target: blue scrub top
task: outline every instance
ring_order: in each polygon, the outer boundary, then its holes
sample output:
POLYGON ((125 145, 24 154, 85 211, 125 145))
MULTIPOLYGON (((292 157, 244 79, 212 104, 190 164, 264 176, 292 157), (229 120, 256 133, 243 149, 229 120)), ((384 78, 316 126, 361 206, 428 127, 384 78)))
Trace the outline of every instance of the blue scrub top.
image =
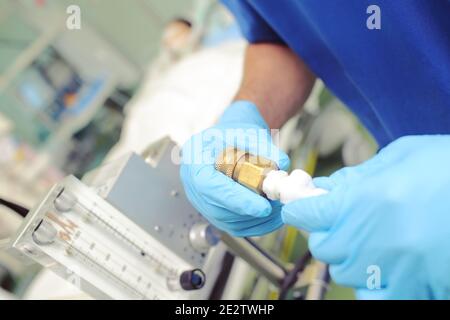
POLYGON ((250 43, 269 42, 285 44, 298 54, 337 97, 341 99, 360 119, 376 139, 381 147, 401 136, 417 134, 450 134, 450 0, 248 0, 221 0, 235 15, 244 35, 250 43), (366 25, 367 18, 371 15, 366 12, 369 5, 378 5, 381 10, 381 29, 369 30, 366 25))

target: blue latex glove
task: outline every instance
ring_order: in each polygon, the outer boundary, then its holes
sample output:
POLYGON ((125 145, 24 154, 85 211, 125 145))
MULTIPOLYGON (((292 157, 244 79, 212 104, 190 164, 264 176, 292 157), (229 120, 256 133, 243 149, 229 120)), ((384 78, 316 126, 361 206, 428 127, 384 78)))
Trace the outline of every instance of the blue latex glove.
POLYGON ((227 108, 217 125, 194 136, 182 147, 182 163, 180 171, 181 178, 188 198, 197 210, 215 226, 235 236, 250 236, 261 235, 272 231, 282 226, 280 203, 269 201, 237 183, 214 168, 215 158, 226 146, 234 146, 252 153, 266 157, 275 161, 280 168, 287 169, 289 165, 289 160, 287 156, 273 145, 270 130, 255 105, 246 101, 237 101, 227 108))
POLYGON ((317 186, 330 190, 328 194, 296 201, 284 206, 282 213, 283 220, 287 223, 310 232, 309 247, 314 257, 330 265, 330 274, 336 283, 356 288, 357 298, 366 299, 450 299, 450 136, 409 136, 398 139, 379 152, 374 158, 358 166, 345 168, 328 177, 317 178, 313 181, 317 186), (375 275, 380 275, 380 289, 372 289, 378 285, 375 275))

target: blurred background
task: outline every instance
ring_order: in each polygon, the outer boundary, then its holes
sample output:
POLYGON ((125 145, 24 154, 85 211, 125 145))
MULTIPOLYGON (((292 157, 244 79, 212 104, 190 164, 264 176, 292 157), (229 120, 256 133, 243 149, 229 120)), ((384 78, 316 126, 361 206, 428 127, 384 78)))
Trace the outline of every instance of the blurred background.
MULTIPOLYGON (((239 85, 245 43, 233 18, 224 7, 214 0, 0 0, 0 197, 29 209, 38 204, 50 187, 68 175, 81 176, 105 162, 114 160, 130 151, 141 153, 150 143, 167 136, 180 145, 191 135, 213 124, 231 100, 239 85), (68 7, 74 4, 80 8, 80 29, 68 29, 68 7)), ((282 130, 281 147, 291 155, 293 168, 302 168, 315 175, 327 174, 342 166, 360 163, 375 153, 376 144, 348 110, 318 81, 303 113, 290 120, 282 130)), ((0 283, 5 295, 17 298, 61 298, 65 295, 54 295, 57 280, 51 276, 35 283, 44 271, 37 265, 23 265, 0 250, 0 283)), ((231 298, 277 298, 277 293, 270 283, 237 260, 233 266, 237 285, 228 291, 231 298)), ((285 228, 275 233, 255 240, 287 263, 295 261, 306 249, 306 238, 295 230, 285 228)), ((0 207, 0 239, 12 237, 24 217, 4 207, 0 207)), ((354 295, 349 289, 333 287, 327 292, 330 298, 350 298, 354 295)))

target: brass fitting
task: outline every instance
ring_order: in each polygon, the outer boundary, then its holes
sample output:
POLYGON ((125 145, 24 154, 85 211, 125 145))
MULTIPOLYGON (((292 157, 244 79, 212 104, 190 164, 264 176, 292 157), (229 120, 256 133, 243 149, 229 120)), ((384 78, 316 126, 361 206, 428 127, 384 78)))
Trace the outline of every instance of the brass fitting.
POLYGON ((228 147, 221 152, 216 159, 215 166, 216 169, 240 184, 261 195, 266 196, 262 190, 262 185, 267 173, 273 170, 278 170, 276 163, 260 156, 256 156, 233 147, 228 147))

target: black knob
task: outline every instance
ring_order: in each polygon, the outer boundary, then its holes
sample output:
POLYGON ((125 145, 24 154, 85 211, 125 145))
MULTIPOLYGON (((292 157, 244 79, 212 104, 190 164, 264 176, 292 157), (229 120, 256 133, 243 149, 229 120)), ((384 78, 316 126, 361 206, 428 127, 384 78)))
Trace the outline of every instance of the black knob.
POLYGON ((180 283, 181 287, 185 290, 196 290, 201 288, 204 286, 206 279, 204 272, 200 269, 193 269, 195 270, 184 271, 180 276, 180 283))

